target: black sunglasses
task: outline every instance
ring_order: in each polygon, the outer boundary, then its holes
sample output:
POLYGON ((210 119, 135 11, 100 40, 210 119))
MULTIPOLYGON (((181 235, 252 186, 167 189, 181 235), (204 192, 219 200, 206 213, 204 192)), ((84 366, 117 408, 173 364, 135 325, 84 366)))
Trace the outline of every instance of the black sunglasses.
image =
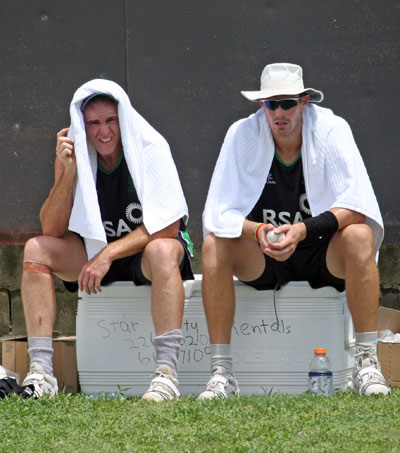
POLYGON ((264 106, 268 109, 273 111, 277 109, 279 106, 284 110, 288 110, 296 106, 301 97, 296 97, 298 98, 288 98, 280 100, 266 100, 262 101, 264 106))

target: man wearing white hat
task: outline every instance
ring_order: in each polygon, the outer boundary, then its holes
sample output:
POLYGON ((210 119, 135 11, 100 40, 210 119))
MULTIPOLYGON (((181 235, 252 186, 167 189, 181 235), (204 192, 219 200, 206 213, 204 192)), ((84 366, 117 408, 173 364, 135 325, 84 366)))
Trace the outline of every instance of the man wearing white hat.
POLYGON ((128 96, 121 87, 112 81, 97 79, 86 83, 76 91, 70 106, 71 126, 57 133, 55 169, 55 183, 40 213, 43 235, 29 240, 25 247, 21 290, 27 327, 31 366, 23 384, 35 390, 28 396, 40 397, 44 394, 55 395, 58 390, 57 381, 53 374, 52 357, 52 333, 56 310, 52 273, 61 278, 68 289, 85 291, 89 294, 101 292, 101 286, 119 280, 132 281, 137 285, 152 284, 152 313, 156 336, 154 340, 156 368, 150 387, 143 397, 148 400, 160 401, 178 397, 177 364, 182 337, 181 326, 184 303, 183 279, 193 279, 191 264, 192 245, 186 230, 188 210, 174 162, 167 141, 131 106, 128 96))
POLYGON ((301 66, 276 62, 265 67, 262 74, 260 91, 243 91, 242 95, 251 101, 259 103, 261 108, 254 114, 233 124, 228 131, 214 171, 203 215, 203 298, 211 344, 211 378, 199 399, 205 399, 239 394, 239 386, 233 374, 230 341, 235 312, 233 276, 259 290, 278 288, 288 282, 306 280, 313 289, 331 285, 340 291, 345 289, 356 332, 356 356, 354 372, 354 390, 362 395, 385 394, 390 392, 381 373, 376 353, 379 279, 375 258, 383 239, 383 222, 369 178, 348 124, 330 110, 314 105, 324 100, 322 91, 304 87, 301 66))

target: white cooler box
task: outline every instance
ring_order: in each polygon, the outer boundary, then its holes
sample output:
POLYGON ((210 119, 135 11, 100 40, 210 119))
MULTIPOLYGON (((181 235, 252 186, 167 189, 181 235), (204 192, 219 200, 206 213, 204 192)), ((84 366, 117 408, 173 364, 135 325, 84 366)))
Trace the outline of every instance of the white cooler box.
MULTIPOLYGON (((276 292, 274 304, 274 291, 258 291, 235 280, 236 304, 236 317, 232 332, 232 347, 235 375, 238 380, 242 394, 302 393, 308 389, 308 368, 315 347, 325 347, 332 366, 334 388, 344 390, 351 386, 355 342, 352 322, 344 294, 328 287, 313 291, 306 282, 292 282, 276 292)), ((130 282, 117 282, 101 289, 97 295, 80 294, 76 324, 77 344, 77 361, 81 390, 86 393, 123 391, 126 396, 141 395, 148 388, 155 366, 155 356, 152 339, 155 335, 151 315, 151 288, 146 286, 136 287, 130 282)), ((182 329, 184 340, 180 353, 178 368, 181 394, 197 394, 202 391, 210 376, 210 352, 208 332, 202 303, 201 286, 201 276, 196 276, 196 280, 185 282, 185 307, 182 329)))

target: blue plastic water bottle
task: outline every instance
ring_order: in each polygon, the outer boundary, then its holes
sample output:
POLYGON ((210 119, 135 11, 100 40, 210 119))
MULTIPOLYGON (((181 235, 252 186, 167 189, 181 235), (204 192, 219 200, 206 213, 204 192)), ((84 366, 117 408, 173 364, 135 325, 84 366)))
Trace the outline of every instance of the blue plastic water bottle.
POLYGON ((309 378, 309 393, 312 395, 318 395, 333 396, 333 380, 331 368, 329 359, 326 355, 326 348, 315 348, 314 351, 314 356, 312 360, 310 365, 309 378))
POLYGON ((85 395, 87 400, 92 399, 115 399, 124 400, 125 396, 122 394, 118 392, 95 392, 93 393, 85 395))

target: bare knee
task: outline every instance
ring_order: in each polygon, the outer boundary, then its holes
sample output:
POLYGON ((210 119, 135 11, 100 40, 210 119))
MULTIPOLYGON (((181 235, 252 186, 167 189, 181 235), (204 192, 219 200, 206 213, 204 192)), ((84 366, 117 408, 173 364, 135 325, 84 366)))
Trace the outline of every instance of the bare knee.
POLYGON ((202 247, 202 252, 203 262, 215 256, 221 256, 228 257, 231 252, 231 247, 232 239, 228 238, 224 238, 218 237, 211 233, 211 234, 207 235, 203 242, 202 247))
POLYGON ((344 228, 341 233, 344 249, 347 256, 360 260, 367 261, 374 258, 374 254, 373 243, 374 239, 372 230, 367 224, 353 224, 344 228))
POLYGON ((25 244, 24 253, 24 260, 29 260, 41 262, 45 264, 50 264, 46 262, 50 251, 51 251, 51 247, 49 247, 49 236, 38 236, 29 239, 25 244))
POLYGON ((215 249, 216 244, 219 240, 219 238, 215 236, 215 235, 211 233, 212 234, 207 235, 204 240, 202 246, 202 254, 203 256, 208 254, 215 249))
POLYGON ((166 274, 173 271, 178 268, 184 252, 182 245, 176 239, 163 238, 152 240, 144 249, 142 264, 146 275, 150 275, 155 271, 166 273, 166 274))
POLYGON ((232 273, 235 265, 236 255, 234 248, 234 243, 236 239, 218 237, 213 234, 209 234, 203 241, 202 250, 202 263, 203 273, 206 274, 210 273, 214 274, 220 271, 224 272, 228 270, 232 273))
POLYGON ((179 242, 174 239, 165 238, 167 239, 159 238, 161 239, 156 239, 150 242, 145 248, 144 254, 148 256, 150 259, 160 261, 171 260, 176 261, 178 257, 179 253, 179 247, 182 248, 179 242))
POLYGON ((41 263, 47 266, 57 275, 66 280, 75 279, 77 273, 79 273, 84 263, 87 262, 87 256, 82 242, 77 236, 72 233, 67 233, 63 238, 56 238, 52 236, 45 235, 34 237, 27 241, 24 252, 24 261, 32 261, 41 263))

